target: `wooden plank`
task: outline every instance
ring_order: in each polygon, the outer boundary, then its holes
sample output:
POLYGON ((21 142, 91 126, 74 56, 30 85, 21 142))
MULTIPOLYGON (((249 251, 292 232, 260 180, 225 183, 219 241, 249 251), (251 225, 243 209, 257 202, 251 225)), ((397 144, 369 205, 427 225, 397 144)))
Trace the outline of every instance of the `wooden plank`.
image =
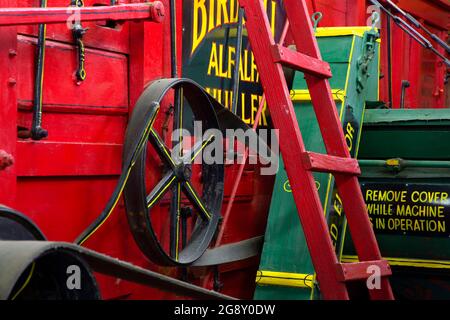
MULTIPOLYGON (((88 48, 93 48, 128 54, 129 50, 128 40, 129 34, 129 24, 121 22, 107 24, 106 21, 83 22, 83 27, 88 29, 83 38, 84 45, 88 48)), ((61 24, 52 24, 47 26, 47 39, 68 43, 74 43, 72 32, 65 23, 61 24)), ((37 36, 37 25, 27 25, 18 27, 18 34, 37 36)), ((111 0, 84 0, 84 6, 103 5, 110 5, 111 0)), ((68 6, 70 1, 64 0, 52 0, 47 7, 64 7, 68 6)), ((24 0, 18 5, 21 7, 34 7, 38 3, 34 0, 24 0)))
POLYGON ((375 261, 371 261, 351 263, 343 263, 337 265, 337 271, 340 278, 344 282, 348 281, 363 280, 369 277, 374 274, 373 270, 370 268, 378 267, 379 274, 377 273, 380 277, 384 277, 392 275, 392 271, 387 260, 379 260, 375 261))
POLYGON ((290 49, 280 45, 274 45, 272 48, 272 54, 275 62, 280 63, 293 68, 299 71, 313 75, 322 78, 331 78, 332 76, 331 69, 328 63, 318 59, 310 57, 306 55, 299 52, 296 52, 290 49))
MULTIPOLYGON (((78 8, 80 22, 89 21, 95 21, 110 20, 115 21, 138 20, 145 20, 161 22, 164 17, 164 7, 161 2, 156 1, 152 3, 141 3, 125 4, 117 6, 98 6, 78 8)), ((38 24, 65 23, 74 17, 74 11, 70 10, 66 7, 61 7, 57 8, 0 8, 0 26, 5 26, 33 24, 38 24)))
POLYGON ((317 172, 341 173, 345 174, 349 174, 357 176, 361 175, 361 171, 357 160, 352 158, 344 158, 332 156, 325 155, 312 152, 304 152, 303 162, 305 169, 317 172))
MULTIPOLYGON (((125 55, 106 52, 94 49, 86 49, 86 64, 87 76, 85 81, 78 83, 75 76, 75 72, 77 68, 77 53, 74 46, 51 41, 47 41, 45 61, 43 101, 43 105, 51 105, 105 108, 112 107, 126 112, 128 108, 128 79, 126 78, 128 63, 125 55)), ((19 73, 18 90, 18 98, 21 104, 30 104, 33 98, 34 74, 34 68, 30 68, 30 63, 34 64, 36 38, 18 35, 18 69, 19 73)))

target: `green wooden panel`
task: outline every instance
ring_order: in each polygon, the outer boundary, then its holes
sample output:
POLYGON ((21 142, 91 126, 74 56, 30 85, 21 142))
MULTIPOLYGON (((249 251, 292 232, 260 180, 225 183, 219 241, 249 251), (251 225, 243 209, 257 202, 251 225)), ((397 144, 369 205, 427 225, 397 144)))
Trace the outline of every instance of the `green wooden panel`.
POLYGON ((364 132, 361 143, 360 157, 366 159, 385 159, 397 157, 414 160, 443 160, 450 159, 450 150, 449 146, 450 136, 450 109, 436 110, 422 109, 404 110, 367 110, 364 125, 364 132))
POLYGON ((322 59, 330 63, 342 63, 346 64, 348 63, 352 48, 353 36, 342 36, 340 37, 321 37, 319 41, 319 47, 322 55, 322 59))
MULTIPOLYGON (((330 80, 330 84, 332 88, 344 89, 347 78, 349 60, 354 37, 352 36, 347 36, 343 37, 331 37, 319 38, 319 47, 321 51, 323 60, 329 62, 333 76, 330 80)), ((302 76, 297 76, 294 81, 294 89, 307 89, 306 82, 302 76)))
POLYGON ((427 127, 440 126, 450 126, 450 109, 375 109, 373 110, 367 110, 367 112, 364 121, 364 126, 367 127, 374 126, 393 127, 414 126, 418 125, 427 127))
POLYGON ((379 129, 375 128, 365 128, 361 143, 360 157, 364 159, 386 159, 399 157, 412 160, 446 160, 450 159, 450 131, 437 130, 433 127, 409 128, 403 126, 401 130, 394 128, 379 129))

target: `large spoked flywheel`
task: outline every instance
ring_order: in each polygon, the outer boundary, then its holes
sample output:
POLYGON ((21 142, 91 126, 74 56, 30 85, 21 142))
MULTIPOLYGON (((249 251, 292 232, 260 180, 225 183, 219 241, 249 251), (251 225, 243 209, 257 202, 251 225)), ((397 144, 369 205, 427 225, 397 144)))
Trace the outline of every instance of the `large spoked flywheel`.
POLYGON ((190 79, 163 79, 151 83, 145 90, 136 105, 127 130, 124 151, 125 158, 134 152, 141 152, 132 166, 124 191, 124 197, 129 224, 135 240, 142 251, 150 260, 162 265, 189 265, 198 259, 208 247, 218 226, 223 196, 224 165, 219 163, 206 164, 202 156, 203 152, 215 142, 217 138, 210 129, 220 129, 217 117, 210 99, 204 90, 190 79), (200 125, 194 137, 194 121, 200 125), (135 150, 136 141, 141 141, 142 146, 135 150))

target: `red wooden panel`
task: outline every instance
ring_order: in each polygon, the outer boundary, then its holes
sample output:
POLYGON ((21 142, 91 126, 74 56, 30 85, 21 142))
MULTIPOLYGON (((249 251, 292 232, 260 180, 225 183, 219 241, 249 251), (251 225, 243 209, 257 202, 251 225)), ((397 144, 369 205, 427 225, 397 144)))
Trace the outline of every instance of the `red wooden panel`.
MULTIPOLYGON (((124 134, 127 124, 127 115, 120 116, 112 115, 68 113, 60 113, 48 112, 46 107, 44 107, 43 120, 43 124, 50 134, 45 141, 68 142, 102 143, 117 144, 122 144, 124 140, 124 134)), ((30 112, 20 111, 18 115, 18 125, 30 129, 32 116, 30 112)))
MULTIPOLYGON (((392 74, 393 108, 400 108, 401 80, 408 80, 411 85, 406 91, 405 104, 405 108, 438 108, 447 107, 444 100, 444 86, 445 66, 440 59, 428 50, 423 48, 394 24, 392 24, 392 74)), ((445 39, 447 35, 447 31, 450 21, 448 17, 448 4, 444 5, 440 0, 432 1, 406 1, 400 0, 398 5, 418 18, 424 19, 422 23, 434 33, 445 39)), ((383 14, 382 41, 381 69, 384 77, 381 81, 381 100, 388 101, 387 39, 386 26, 386 19, 383 14)), ((437 49, 441 50, 439 46, 432 41, 437 49)))
POLYGON ((121 162, 122 146, 117 144, 81 143, 70 143, 19 141, 17 145, 17 155, 16 164, 18 176, 86 176, 119 175, 121 172, 121 162))
MULTIPOLYGON (((239 186, 236 199, 237 202, 242 201, 249 201, 253 198, 254 194, 254 189, 253 185, 256 175, 254 169, 248 169, 243 172, 242 184, 241 182, 239 186)), ((230 166, 225 166, 225 181, 234 181, 237 174, 238 169, 236 165, 230 166)), ((226 202, 228 201, 232 190, 233 185, 230 183, 226 183, 224 191, 224 198, 226 202)), ((226 208, 225 202, 222 207, 222 208, 226 208)))
MULTIPOLYGON (((85 227, 101 212, 115 185, 116 181, 116 177, 98 177, 94 179, 88 177, 74 178, 65 178, 32 177, 28 178, 19 178, 18 189, 18 202, 16 208, 24 212, 36 222, 50 240, 67 241, 72 242, 85 227)), ((108 241, 116 242, 115 237, 111 237, 108 241)))
MULTIPOLYGON (((48 41, 45 59, 43 105, 95 107, 99 108, 112 107, 127 111, 128 105, 128 96, 127 61, 126 56, 92 49, 86 49, 86 63, 87 79, 78 85, 76 81, 75 73, 77 66, 77 53, 72 46, 48 41)), ((31 102, 34 82, 34 68, 29 66, 34 66, 35 39, 19 35, 18 40, 19 53, 18 58, 19 62, 18 99, 20 103, 31 102)))
MULTIPOLYGON (((114 28, 105 27, 105 22, 87 22, 82 24, 84 28, 89 28, 83 39, 85 46, 117 52, 125 53, 129 53, 129 43, 128 39, 129 35, 129 30, 128 23, 118 25, 114 28)), ((47 25, 47 39, 73 43, 72 33, 65 24, 47 25)), ((22 26, 18 28, 19 33, 33 35, 37 36, 37 26, 27 25, 29 26, 22 26)), ((67 7, 71 0, 48 0, 48 7, 67 7)), ((105 5, 110 5, 110 0, 84 0, 85 6, 90 6, 102 4, 105 5)), ((39 0, 25 0, 20 3, 19 7, 39 7, 39 0)))
MULTIPOLYGON (((317 10, 324 14, 320 24, 321 27, 338 26, 343 26, 347 24, 346 17, 347 13, 351 10, 355 10, 352 8, 347 8, 347 4, 345 0, 315 0, 316 4, 317 10)), ((351 0, 352 4, 354 5, 355 0, 351 0)), ((305 2, 310 2, 309 0, 305 2)))
POLYGON ((444 30, 448 27, 450 22, 448 13, 450 9, 450 4, 447 0, 443 1, 438 0, 432 1, 418 0, 420 1, 400 0, 396 4, 406 11, 420 18, 425 20, 429 23, 444 30))

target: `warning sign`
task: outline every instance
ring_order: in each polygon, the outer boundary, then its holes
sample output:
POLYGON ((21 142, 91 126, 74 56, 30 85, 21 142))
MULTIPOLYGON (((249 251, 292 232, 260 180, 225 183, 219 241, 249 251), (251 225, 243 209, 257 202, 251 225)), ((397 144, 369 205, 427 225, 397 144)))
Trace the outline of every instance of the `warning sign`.
POLYGON ((374 228, 377 233, 387 233, 411 235, 439 237, 449 237, 450 211, 450 186, 446 185, 414 184, 395 184, 373 183, 362 183, 361 186, 365 198, 370 219, 374 228))

